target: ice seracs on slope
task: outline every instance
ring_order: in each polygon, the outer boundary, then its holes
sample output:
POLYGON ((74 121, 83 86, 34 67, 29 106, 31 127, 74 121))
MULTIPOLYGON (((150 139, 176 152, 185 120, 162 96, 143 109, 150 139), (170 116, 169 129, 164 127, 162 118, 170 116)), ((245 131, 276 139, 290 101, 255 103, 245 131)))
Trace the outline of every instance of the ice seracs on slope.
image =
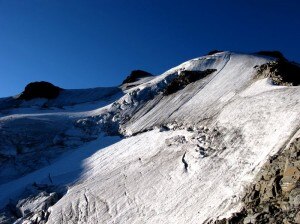
MULTIPOLYGON (((300 90, 298 86, 284 87, 273 86, 267 79, 255 80, 257 71, 256 67, 276 59, 257 55, 238 54, 230 52, 222 52, 188 61, 158 76, 139 80, 123 89, 123 93, 116 92, 110 95, 110 100, 103 98, 90 102, 64 107, 64 112, 54 108, 43 113, 38 112, 22 114, 23 109, 28 112, 28 108, 18 108, 18 115, 14 115, 14 109, 0 119, 4 126, 12 119, 16 121, 19 117, 39 119, 45 119, 58 124, 61 117, 67 124, 60 132, 61 137, 60 144, 65 145, 64 150, 70 148, 69 142, 77 137, 74 151, 62 156, 48 166, 22 177, 15 176, 16 180, 6 180, 0 187, 0 202, 4 205, 9 199, 21 194, 22 188, 35 182, 39 184, 68 186, 68 190, 57 203, 45 210, 49 213, 41 218, 50 223, 205 223, 227 216, 241 208, 240 202, 245 188, 249 185, 266 160, 285 146, 299 128, 300 102, 300 90), (203 71, 214 68, 212 73, 168 95, 164 94, 164 89, 183 71, 203 71), (110 137, 106 135, 117 135, 126 137, 110 137), (97 138, 92 143, 83 143, 97 138)), ((33 218, 32 214, 27 217, 21 217, 19 221, 33 218)), ((1 165, 13 170, 4 161, 1 165)), ((57 144, 50 151, 55 152, 57 144)), ((13 123, 10 128, 15 129, 13 123)), ((48 149, 48 145, 41 152, 48 149)))

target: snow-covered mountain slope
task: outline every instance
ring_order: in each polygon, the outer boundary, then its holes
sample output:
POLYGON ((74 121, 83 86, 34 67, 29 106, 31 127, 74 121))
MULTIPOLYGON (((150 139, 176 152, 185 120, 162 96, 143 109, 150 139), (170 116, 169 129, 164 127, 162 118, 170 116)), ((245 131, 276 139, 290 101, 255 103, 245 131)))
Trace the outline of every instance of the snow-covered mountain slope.
POLYGON ((257 67, 276 59, 267 56, 222 52, 188 61, 158 76, 141 78, 140 80, 116 88, 101 88, 82 90, 65 90, 55 99, 35 99, 24 102, 14 98, 1 99, 0 135, 0 203, 2 210, 0 214, 0 223, 9 223, 18 219, 17 224, 30 220, 35 223, 207 223, 228 216, 242 208, 241 200, 247 188, 270 156, 275 155, 294 137, 300 126, 300 86, 274 86, 269 78, 257 78, 257 67))
POLYGON ((123 95, 122 91, 118 87, 112 88, 98 88, 82 90, 68 90, 64 91, 55 99, 48 100, 40 98, 27 101, 18 100, 12 97, 3 99, 0 104, 3 109, 1 110, 0 123, 0 183, 4 183, 19 176, 27 173, 48 164, 61 153, 65 152, 67 148, 74 148, 88 141, 96 139, 99 135, 93 135, 91 130, 86 132, 76 127, 76 120, 89 115, 91 110, 104 107, 123 95))

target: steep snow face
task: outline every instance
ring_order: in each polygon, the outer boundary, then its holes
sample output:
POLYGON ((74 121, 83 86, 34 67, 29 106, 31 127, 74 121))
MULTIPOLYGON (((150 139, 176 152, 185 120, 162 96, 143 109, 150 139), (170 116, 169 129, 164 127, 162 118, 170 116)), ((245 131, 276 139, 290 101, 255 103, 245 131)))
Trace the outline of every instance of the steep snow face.
POLYGON ((141 110, 134 114, 133 118, 127 126, 127 129, 131 130, 132 133, 137 132, 160 123, 166 123, 176 121, 187 123, 195 123, 202 120, 206 120, 217 115, 222 108, 240 92, 246 88, 251 83, 256 72, 254 66, 259 65, 266 62, 266 59, 254 56, 229 53, 220 53, 215 56, 210 56, 206 62, 206 58, 195 59, 190 62, 185 63, 179 68, 190 70, 196 69, 203 70, 210 68, 214 68, 218 70, 214 74, 187 87, 183 90, 176 94, 173 94, 167 97, 157 97, 147 103, 141 110), (203 59, 206 63, 201 63, 203 59))
MULTIPOLYGON (((53 143, 40 148, 35 145, 25 149, 37 151, 46 158, 51 157, 44 150, 52 152, 62 151, 73 148, 73 152, 69 152, 45 167, 15 180, 10 180, 7 174, 16 167, 8 162, 9 155, 13 156, 16 150, 11 147, 1 147, 1 153, 7 157, 0 161, 6 172, 1 174, 5 180, 0 187, 0 204, 5 205, 9 198, 17 197, 24 187, 32 183, 68 186, 68 191, 57 203, 48 209, 48 223, 204 223, 231 214, 240 208, 239 203, 245 187, 250 183, 268 157, 277 153, 289 140, 300 127, 300 87, 274 87, 267 79, 257 80, 255 66, 263 64, 273 59, 261 56, 222 52, 188 61, 158 76, 139 80, 131 85, 122 86, 117 90, 113 88, 111 94, 102 94, 99 99, 95 90, 84 90, 87 100, 83 97, 73 105, 68 104, 69 100, 79 98, 74 92, 48 103, 49 108, 43 108, 43 112, 36 103, 28 102, 19 109, 8 109, 0 120, 3 134, 7 129, 24 141, 26 135, 18 127, 24 123, 29 136, 35 136, 42 126, 49 127, 32 143, 53 143), (164 95, 164 90, 183 70, 192 71, 204 71, 208 69, 216 69, 216 71, 169 95, 164 95), (122 134, 128 138, 104 136, 122 134)), ((10 146, 4 141, 9 141, 10 134, 6 134, 1 146, 10 146)), ((36 217, 28 216, 20 219, 22 221, 36 217)))

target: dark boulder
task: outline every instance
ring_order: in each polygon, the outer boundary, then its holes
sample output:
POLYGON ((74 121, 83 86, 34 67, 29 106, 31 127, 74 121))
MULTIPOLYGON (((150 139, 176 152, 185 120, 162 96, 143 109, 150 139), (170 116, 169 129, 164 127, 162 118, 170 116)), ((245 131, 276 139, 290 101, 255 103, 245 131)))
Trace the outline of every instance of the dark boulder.
POLYGON ((138 81, 138 79, 148 77, 153 76, 152 74, 142 70, 136 70, 132 71, 130 75, 126 77, 126 79, 121 83, 123 84, 130 83, 138 81))
POLYGON ((216 71, 216 69, 206 69, 208 70, 200 71, 187 71, 189 70, 181 71, 181 72, 172 82, 168 84, 163 93, 165 95, 169 95, 178 91, 185 88, 188 84, 195 82, 199 80, 216 71))
POLYGON ((42 81, 40 82, 34 82, 30 83, 26 86, 24 91, 20 94, 19 99, 28 100, 30 100, 36 98, 42 98, 53 99, 57 97, 60 93, 62 89, 48 82, 42 81))

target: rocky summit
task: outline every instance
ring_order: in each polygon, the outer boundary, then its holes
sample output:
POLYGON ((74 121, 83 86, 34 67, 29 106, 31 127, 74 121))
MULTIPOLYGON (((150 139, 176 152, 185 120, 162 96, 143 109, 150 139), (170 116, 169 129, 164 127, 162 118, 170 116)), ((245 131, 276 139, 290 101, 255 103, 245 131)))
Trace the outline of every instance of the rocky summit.
POLYGON ((236 223, 240 224, 269 223, 287 224, 300 223, 300 89, 299 85, 300 69, 297 63, 288 61, 280 52, 265 51, 249 54, 215 50, 204 56, 187 61, 159 75, 155 75, 139 70, 133 71, 119 86, 84 89, 63 89, 47 82, 30 83, 20 95, 0 99, 0 223, 30 223, 34 224, 55 223, 162 223, 217 224, 236 223))

